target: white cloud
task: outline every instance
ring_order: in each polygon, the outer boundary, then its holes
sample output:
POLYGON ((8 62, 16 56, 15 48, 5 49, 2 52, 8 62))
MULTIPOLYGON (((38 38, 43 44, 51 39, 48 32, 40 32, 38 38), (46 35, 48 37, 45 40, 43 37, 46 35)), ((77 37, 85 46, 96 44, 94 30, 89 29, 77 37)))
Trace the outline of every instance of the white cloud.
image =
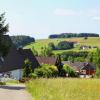
POLYGON ((100 21, 100 16, 96 16, 91 19, 95 20, 100 21))
POLYGON ((70 9, 56 9, 54 12, 55 15, 62 16, 71 16, 78 15, 78 13, 70 9))

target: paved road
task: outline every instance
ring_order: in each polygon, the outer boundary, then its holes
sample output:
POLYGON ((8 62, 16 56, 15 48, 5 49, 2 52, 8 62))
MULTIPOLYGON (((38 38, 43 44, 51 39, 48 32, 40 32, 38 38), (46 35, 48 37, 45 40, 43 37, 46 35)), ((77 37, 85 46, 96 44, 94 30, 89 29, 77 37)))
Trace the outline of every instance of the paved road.
POLYGON ((10 85, 6 86, 0 86, 0 100, 31 100, 31 96, 25 91, 25 86, 23 85, 15 85, 11 86, 10 85))

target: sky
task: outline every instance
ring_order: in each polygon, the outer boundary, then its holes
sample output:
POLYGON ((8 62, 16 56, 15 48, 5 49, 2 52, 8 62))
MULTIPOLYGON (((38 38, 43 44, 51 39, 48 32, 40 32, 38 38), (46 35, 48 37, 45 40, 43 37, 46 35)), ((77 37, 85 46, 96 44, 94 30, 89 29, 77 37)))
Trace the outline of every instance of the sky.
POLYGON ((0 0, 0 13, 6 12, 5 18, 6 16, 6 22, 9 23, 9 35, 27 35, 37 38, 35 39, 49 38, 47 37, 51 34, 57 34, 69 32, 79 33, 84 32, 100 33, 100 0, 0 0))

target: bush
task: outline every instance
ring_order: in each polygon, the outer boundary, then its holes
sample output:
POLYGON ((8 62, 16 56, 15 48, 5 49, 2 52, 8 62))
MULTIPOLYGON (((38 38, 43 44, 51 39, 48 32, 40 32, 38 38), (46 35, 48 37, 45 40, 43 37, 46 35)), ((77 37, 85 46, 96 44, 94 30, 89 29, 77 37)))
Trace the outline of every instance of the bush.
POLYGON ((36 73, 31 73, 30 77, 36 79, 38 77, 36 73))
POLYGON ((45 64, 46 65, 43 65, 39 68, 35 69, 33 74, 31 75, 34 77, 41 77, 46 78, 53 77, 57 77, 58 73, 57 67, 53 65, 49 65, 45 64))
POLYGON ((71 56, 69 56, 68 59, 68 61, 73 62, 74 62, 74 58, 71 56))
POLYGON ((57 48, 60 50, 70 49, 74 47, 74 43, 65 41, 61 41, 60 43, 59 41, 57 48))
POLYGON ((62 60, 67 61, 69 57, 72 57, 73 59, 78 57, 82 57, 84 59, 87 57, 89 52, 85 51, 78 51, 80 52, 72 51, 69 51, 61 53, 61 56, 62 60))
POLYGON ((85 62, 87 60, 83 57, 75 57, 69 56, 68 59, 68 61, 73 62, 85 62))
POLYGON ((48 45, 48 47, 52 49, 53 50, 57 49, 56 48, 53 42, 50 42, 48 45))
POLYGON ((76 77, 77 75, 75 71, 68 65, 64 65, 63 68, 64 69, 62 69, 65 74, 68 74, 68 77, 76 77))
POLYGON ((38 56, 38 53, 35 49, 33 45, 31 49, 33 53, 35 56, 38 56))
POLYGON ((43 47, 42 46, 40 55, 43 56, 52 56, 53 54, 52 49, 49 47, 45 47, 47 46, 43 47))
POLYGON ((74 62, 85 62, 87 60, 83 58, 85 57, 76 57, 75 59, 74 57, 74 62))
POLYGON ((100 78, 100 69, 98 68, 97 67, 95 77, 98 78, 100 78))

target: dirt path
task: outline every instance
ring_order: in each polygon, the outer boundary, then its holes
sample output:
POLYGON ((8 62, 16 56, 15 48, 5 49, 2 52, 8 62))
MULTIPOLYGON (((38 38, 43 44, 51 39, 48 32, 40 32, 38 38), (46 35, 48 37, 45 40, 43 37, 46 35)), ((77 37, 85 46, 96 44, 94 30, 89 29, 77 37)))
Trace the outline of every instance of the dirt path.
POLYGON ((0 100, 31 100, 31 96, 25 91, 25 86, 23 85, 10 85, 6 86, 0 86, 0 100))

